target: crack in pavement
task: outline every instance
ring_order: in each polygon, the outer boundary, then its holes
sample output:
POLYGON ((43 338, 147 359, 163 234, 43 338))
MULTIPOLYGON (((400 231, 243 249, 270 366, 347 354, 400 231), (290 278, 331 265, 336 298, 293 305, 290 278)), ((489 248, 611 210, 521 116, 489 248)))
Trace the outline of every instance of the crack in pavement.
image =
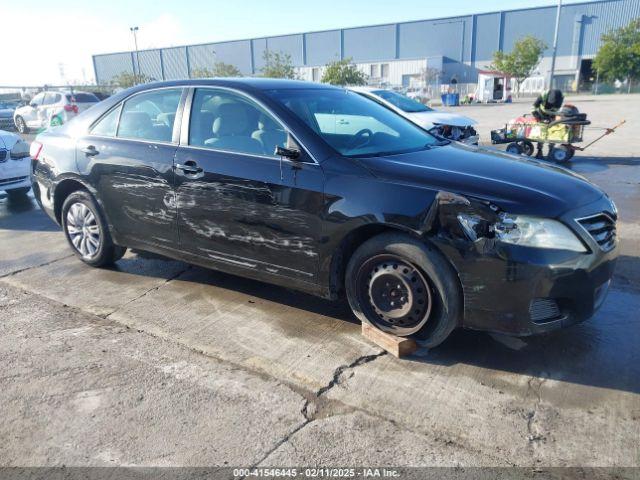
POLYGON ((175 274, 165 279, 165 281, 145 291, 141 294, 119 306, 107 314, 97 315, 102 318, 107 319, 112 315, 128 305, 144 297, 150 293, 159 289, 164 286, 168 283, 176 279, 191 269, 193 265, 187 265, 187 267, 181 270, 175 274))
POLYGON ((38 268, 45 267, 52 264, 69 258, 75 256, 73 253, 47 262, 41 263, 43 264, 34 265, 20 269, 1 275, 0 274, 0 279, 7 278, 21 273, 29 270, 38 268))
POLYGON ((528 436, 527 438, 530 444, 546 439, 543 434, 538 432, 534 431, 534 424, 541 402, 541 391, 542 385, 546 382, 547 378, 544 377, 540 378, 533 376, 528 381, 527 395, 528 397, 532 391, 536 397, 533 408, 533 409, 526 414, 528 436), (538 383, 534 386, 534 382, 538 383))

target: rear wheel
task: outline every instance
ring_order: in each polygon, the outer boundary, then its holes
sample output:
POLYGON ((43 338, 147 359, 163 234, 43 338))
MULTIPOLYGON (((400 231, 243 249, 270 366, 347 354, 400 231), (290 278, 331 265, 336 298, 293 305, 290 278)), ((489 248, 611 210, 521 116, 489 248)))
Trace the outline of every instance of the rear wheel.
POLYGON ((75 254, 84 262, 92 266, 99 267, 112 264, 124 255, 126 248, 113 244, 106 224, 96 203, 90 194, 85 191, 76 191, 68 196, 63 204, 61 217, 63 229, 66 237, 75 254))
POLYGON ((512 154, 519 155, 523 153, 523 149, 521 145, 517 143, 513 142, 507 146, 506 150, 507 152, 512 154))
POLYGON ((352 310, 359 319, 389 333, 400 336, 413 336, 422 341, 423 346, 431 348, 441 344, 458 324, 462 314, 461 303, 462 297, 455 272, 444 257, 432 247, 408 235, 393 233, 385 233, 372 238, 358 248, 349 261, 346 273, 347 296, 352 310))
POLYGON ((17 131, 22 134, 25 134, 29 131, 25 121, 24 120, 21 116, 17 116, 15 119, 15 123, 17 131))
POLYGON ((527 140, 522 142, 522 146, 523 152, 525 155, 530 156, 535 152, 535 148, 532 142, 531 142, 527 140))

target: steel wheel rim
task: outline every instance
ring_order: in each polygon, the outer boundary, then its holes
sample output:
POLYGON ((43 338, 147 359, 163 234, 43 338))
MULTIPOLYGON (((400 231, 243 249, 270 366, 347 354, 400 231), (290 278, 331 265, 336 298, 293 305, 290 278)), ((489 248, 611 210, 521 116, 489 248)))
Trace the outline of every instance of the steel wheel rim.
POLYGON ((24 120, 20 117, 18 117, 17 120, 17 124, 19 133, 23 133, 25 126, 24 120))
POLYGON ((406 260, 394 255, 379 255, 368 260, 359 268, 357 280, 358 296, 368 318, 380 329, 402 335, 410 335, 419 331, 429 320, 433 304, 433 300, 430 284, 424 274, 415 266, 406 260))
POLYGON ((78 202, 71 205, 66 216, 66 230, 71 243, 76 250, 80 253, 83 258, 91 259, 96 256, 100 248, 102 240, 100 228, 95 215, 84 203, 78 202))

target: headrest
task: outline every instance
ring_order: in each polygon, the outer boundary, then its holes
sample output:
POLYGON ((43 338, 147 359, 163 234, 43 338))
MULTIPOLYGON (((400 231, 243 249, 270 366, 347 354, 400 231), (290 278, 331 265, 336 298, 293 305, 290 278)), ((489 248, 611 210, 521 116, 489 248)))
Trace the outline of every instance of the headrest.
POLYGON ((282 129, 269 115, 261 114, 258 122, 258 126, 259 130, 269 131, 273 131, 282 130, 282 129))
POLYGON ((162 123, 167 126, 171 128, 173 128, 174 123, 176 115, 175 113, 159 113, 157 117, 157 121, 162 123))
POLYGON ((130 111, 123 114, 121 119, 119 128, 120 132, 128 133, 132 133, 140 131, 144 131, 152 128, 152 122, 150 116, 144 112, 130 111))
POLYGON ((218 117, 214 120, 212 128, 213 133, 218 137, 223 136, 238 135, 247 132, 249 125, 249 121, 246 109, 243 105, 235 103, 229 103, 223 104, 218 108, 218 117))

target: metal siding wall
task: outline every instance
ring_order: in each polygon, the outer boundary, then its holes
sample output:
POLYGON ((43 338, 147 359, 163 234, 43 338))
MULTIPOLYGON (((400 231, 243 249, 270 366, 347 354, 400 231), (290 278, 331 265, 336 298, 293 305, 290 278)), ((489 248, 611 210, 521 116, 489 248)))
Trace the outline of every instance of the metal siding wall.
POLYGON ((493 54, 499 47, 500 25, 500 13, 488 14, 478 15, 476 20, 475 59, 476 63, 481 62, 488 62, 493 58, 493 54))
POLYGON ((178 79, 185 79, 189 77, 187 69, 186 51, 186 47, 177 47, 175 48, 169 48, 163 49, 163 60, 165 75, 165 79, 169 80, 178 79))
MULTIPOLYGON (((263 52, 268 46, 271 51, 280 51, 291 54, 294 65, 301 66, 304 62, 303 47, 306 43, 306 65, 322 65, 340 58, 342 46, 346 57, 352 57, 355 62, 390 61, 396 58, 411 59, 441 56, 463 62, 470 62, 474 44, 474 61, 481 66, 490 63, 494 51, 499 48, 502 15, 503 49, 510 52, 515 41, 526 35, 532 35, 544 41, 550 47, 544 54, 549 57, 555 22, 555 6, 476 15, 476 32, 473 40, 473 22, 470 16, 308 33, 304 37, 300 34, 214 44, 190 46, 187 60, 184 47, 167 48, 163 50, 164 77, 168 79, 187 77, 187 64, 192 68, 211 68, 216 60, 235 65, 244 74, 259 74, 263 66, 263 52)), ((640 0, 603 0, 590 3, 563 5, 558 47, 559 69, 577 68, 579 57, 593 57, 599 48, 601 35, 612 29, 625 25, 632 19, 640 16, 640 0)), ((96 81, 107 84, 115 76, 123 72, 133 73, 131 53, 126 52, 94 56, 96 81)), ((160 55, 159 50, 139 51, 142 72, 155 78, 161 78, 160 55)))
POLYGON ((264 53, 267 47, 266 39, 262 38, 262 39, 252 39, 253 47, 253 59, 255 74, 259 74, 264 66, 264 53))
POLYGON ((206 69, 211 70, 215 61, 215 55, 214 53, 216 45, 214 44, 206 44, 204 45, 188 46, 188 59, 190 68, 192 73, 196 69, 206 69))
POLYGON ((466 16, 452 19, 433 21, 425 21, 399 24, 400 36, 400 44, 399 53, 401 59, 416 58, 423 58, 440 55, 462 61, 463 37, 463 31, 468 29, 470 39, 471 21, 468 26, 463 26, 468 20, 466 16))
POLYGON ((504 12, 504 40, 503 49, 508 52, 512 50, 514 43, 521 38, 527 35, 531 35, 545 42, 550 50, 552 46, 555 26, 556 11, 556 7, 544 7, 533 10, 513 11, 504 12))
MULTIPOLYGON (((142 51, 139 51, 139 72, 153 80, 162 80, 162 72, 160 58, 160 50, 146 50, 142 51)), ((136 56, 134 52, 134 59, 136 56)))
POLYGON ((306 34, 306 47, 307 65, 324 65, 330 62, 335 61, 340 59, 341 45, 341 30, 333 30, 330 31, 310 33, 306 34))
POLYGON ((294 65, 303 65, 303 36, 301 35, 293 35, 273 37, 269 37, 267 40, 268 49, 272 52, 281 52, 290 55, 294 65))
POLYGON ((215 53, 214 57, 216 62, 222 62, 233 65, 240 70, 243 75, 251 75, 251 46, 250 41, 247 40, 243 41, 239 41, 218 43, 213 45, 215 53))
POLYGON ((94 56, 96 82, 100 84, 108 84, 116 76, 124 72, 132 74, 133 70, 132 58, 129 52, 118 53, 94 56))
POLYGON ((344 54, 345 58, 351 58, 356 62, 360 62, 384 60, 390 60, 395 58, 396 50, 395 39, 396 41, 396 24, 371 27, 367 27, 344 30, 344 54))

